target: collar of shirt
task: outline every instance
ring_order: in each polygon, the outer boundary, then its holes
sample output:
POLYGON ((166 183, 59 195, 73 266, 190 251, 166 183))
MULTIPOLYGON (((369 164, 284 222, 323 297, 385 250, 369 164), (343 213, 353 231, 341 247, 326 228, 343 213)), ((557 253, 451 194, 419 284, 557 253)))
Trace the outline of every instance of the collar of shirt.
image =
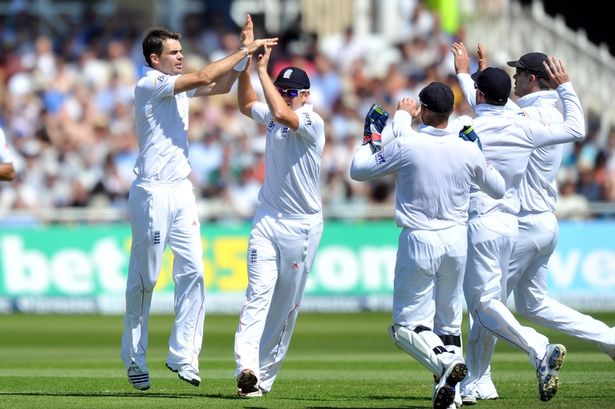
POLYGON ((558 93, 554 90, 547 90, 531 93, 517 99, 516 102, 521 108, 538 105, 538 104, 542 105, 546 104, 551 105, 555 105, 559 98, 558 93))

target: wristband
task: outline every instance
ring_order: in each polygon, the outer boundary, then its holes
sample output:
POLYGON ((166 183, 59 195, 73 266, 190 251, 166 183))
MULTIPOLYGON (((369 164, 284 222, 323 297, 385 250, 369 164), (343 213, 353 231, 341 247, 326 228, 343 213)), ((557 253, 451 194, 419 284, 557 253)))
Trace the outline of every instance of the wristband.
POLYGON ((233 67, 234 70, 240 72, 244 70, 249 60, 249 56, 246 56, 242 58, 242 60, 233 67))

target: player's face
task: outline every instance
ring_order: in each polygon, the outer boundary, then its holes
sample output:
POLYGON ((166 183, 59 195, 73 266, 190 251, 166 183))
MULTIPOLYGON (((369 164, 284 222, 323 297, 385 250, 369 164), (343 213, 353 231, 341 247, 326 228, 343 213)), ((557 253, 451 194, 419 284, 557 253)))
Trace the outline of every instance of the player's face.
POLYGON ((522 97, 532 92, 531 85, 533 84, 531 83, 533 75, 529 72, 520 68, 517 68, 515 74, 513 75, 514 83, 514 94, 518 97, 522 97))
POLYGON ((282 97, 288 106, 293 110, 300 108, 306 102, 309 95, 309 90, 305 90, 287 89, 277 88, 278 92, 282 97))
POLYGON ((174 39, 168 39, 163 42, 163 47, 161 55, 158 58, 158 67, 153 67, 164 73, 172 75, 180 74, 182 72, 183 64, 183 57, 181 45, 179 41, 174 39))

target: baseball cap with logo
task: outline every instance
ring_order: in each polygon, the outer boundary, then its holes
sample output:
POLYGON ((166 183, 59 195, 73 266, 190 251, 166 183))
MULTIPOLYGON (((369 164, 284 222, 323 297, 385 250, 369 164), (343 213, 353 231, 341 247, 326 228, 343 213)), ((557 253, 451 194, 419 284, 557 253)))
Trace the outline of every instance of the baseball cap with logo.
POLYGON ((548 57, 546 54, 539 52, 531 52, 521 56, 518 60, 512 61, 508 61, 507 65, 527 71, 539 77, 548 78, 548 74, 543 64, 543 62, 547 61, 548 57))
POLYGON ((488 67, 482 71, 472 74, 472 77, 475 81, 475 87, 496 105, 505 105, 511 92, 511 80, 508 73, 499 68, 493 67, 488 67))
POLYGON ((442 82, 432 82, 422 89, 419 94, 419 99, 422 105, 434 112, 443 113, 451 112, 453 110, 454 102, 454 96, 450 87, 442 82))
POLYGON ((279 73, 274 83, 275 86, 280 88, 287 89, 310 89, 310 82, 308 77, 305 71, 297 67, 290 66, 282 69, 279 73))

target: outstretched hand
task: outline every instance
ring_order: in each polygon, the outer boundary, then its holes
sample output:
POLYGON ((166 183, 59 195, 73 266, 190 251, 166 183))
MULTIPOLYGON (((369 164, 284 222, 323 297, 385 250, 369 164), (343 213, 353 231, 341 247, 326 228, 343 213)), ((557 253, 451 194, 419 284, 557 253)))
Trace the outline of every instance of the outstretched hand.
POLYGON ((248 14, 246 17, 240 36, 240 47, 248 47, 246 46, 254 41, 253 27, 253 23, 250 15, 248 14))
POLYGON ((570 81, 566 68, 562 60, 558 58, 553 56, 549 56, 547 60, 543 62, 543 66, 544 65, 549 76, 550 82, 551 87, 554 88, 566 82, 570 81))
POLYGON ((264 53, 258 55, 258 60, 257 67, 260 69, 264 69, 266 72, 269 61, 271 53, 272 48, 266 44, 262 47, 264 48, 264 53))
POLYGON ((488 60, 485 49, 481 43, 478 43, 477 47, 478 63, 478 71, 482 71, 488 67, 488 60))
POLYGON ((451 51, 454 56, 454 62, 456 73, 469 73, 470 65, 470 59, 466 48, 464 44, 460 42, 454 42, 451 46, 451 51))

